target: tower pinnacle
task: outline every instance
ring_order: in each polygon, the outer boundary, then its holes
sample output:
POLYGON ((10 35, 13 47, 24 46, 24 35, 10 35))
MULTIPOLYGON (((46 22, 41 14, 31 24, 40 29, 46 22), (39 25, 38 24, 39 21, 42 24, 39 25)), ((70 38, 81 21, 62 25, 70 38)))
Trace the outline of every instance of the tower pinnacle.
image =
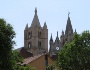
POLYGON ((66 27, 65 35, 66 35, 71 31, 72 34, 73 32, 71 21, 69 16, 70 12, 68 12, 68 17, 66 27))
POLYGON ((35 14, 37 14, 37 8, 35 8, 35 14))
POLYGON ((71 12, 68 12, 68 18, 70 13, 71 12))
POLYGON ((50 41, 52 41, 53 43, 52 32, 51 35, 50 41))
POLYGON ((52 32, 51 34, 51 40, 52 38, 52 32))
POLYGON ((64 31, 62 29, 62 35, 64 35, 64 31))
POLYGON ((57 38, 58 36, 58 30, 57 32, 57 38))
POLYGON ((34 17, 32 21, 31 27, 41 27, 38 17, 37 13, 37 9, 36 7, 34 13, 35 11, 35 13, 34 17))

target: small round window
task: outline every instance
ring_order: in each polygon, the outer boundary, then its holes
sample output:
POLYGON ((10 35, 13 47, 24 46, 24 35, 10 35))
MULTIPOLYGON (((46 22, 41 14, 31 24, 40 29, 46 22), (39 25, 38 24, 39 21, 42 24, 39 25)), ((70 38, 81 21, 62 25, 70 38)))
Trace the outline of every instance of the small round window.
POLYGON ((59 50, 59 47, 56 47, 56 50, 59 50))

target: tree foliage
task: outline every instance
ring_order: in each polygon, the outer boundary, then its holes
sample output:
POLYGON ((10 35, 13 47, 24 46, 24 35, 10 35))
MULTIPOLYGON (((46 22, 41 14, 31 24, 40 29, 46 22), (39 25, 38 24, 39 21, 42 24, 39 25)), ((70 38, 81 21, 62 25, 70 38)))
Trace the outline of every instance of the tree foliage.
POLYGON ((12 50, 13 48, 14 43, 15 45, 15 41, 13 41, 14 36, 15 38, 15 33, 12 26, 8 23, 5 23, 7 22, 3 19, 0 19, 0 70, 36 70, 34 69, 29 66, 28 65, 24 66, 20 64, 17 63, 22 63, 23 61, 23 59, 21 55, 16 51, 12 50))
POLYGON ((14 60, 15 66, 14 65, 14 70, 36 70, 33 68, 29 66, 31 65, 22 65, 24 59, 20 54, 20 53, 15 50, 13 50, 13 55, 12 56, 14 60))
POLYGON ((6 23, 7 22, 3 19, 0 19, 0 70, 13 70, 13 66, 12 55, 12 48, 14 47, 12 47, 15 43, 13 40, 14 36, 15 38, 15 33, 12 26, 10 24, 6 23))
POLYGON ((14 70, 20 70, 20 66, 22 65, 19 65, 23 62, 23 58, 20 54, 20 53, 15 50, 12 50, 12 55, 14 66, 14 70))
POLYGON ((81 34, 79 34, 75 33, 74 40, 71 42, 64 45, 63 49, 59 52, 58 57, 57 64, 60 68, 62 70, 89 70, 90 68, 90 32, 89 31, 85 31, 81 34))
POLYGON ((46 70, 55 70, 55 65, 48 65, 46 68, 46 70))

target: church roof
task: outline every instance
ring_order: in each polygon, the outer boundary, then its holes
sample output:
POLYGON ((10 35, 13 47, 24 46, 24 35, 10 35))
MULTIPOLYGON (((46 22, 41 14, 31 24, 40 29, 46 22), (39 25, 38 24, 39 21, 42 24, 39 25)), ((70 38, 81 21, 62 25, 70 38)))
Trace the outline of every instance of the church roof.
MULTIPOLYGON (((22 65, 31 63, 32 62, 38 59, 43 56, 45 57, 47 54, 48 59, 49 58, 53 61, 55 60, 52 59, 53 58, 48 55, 49 54, 44 53, 42 54, 36 55, 32 57, 29 57, 25 59, 24 60, 22 65)), ((44 58, 44 60, 45 60, 45 59, 44 58)))
POLYGON ((32 22, 31 27, 41 27, 38 17, 37 13, 37 9, 35 7, 35 14, 32 22))
POLYGON ((35 60, 44 55, 45 54, 38 54, 40 55, 35 55, 35 56, 24 59, 24 60, 23 64, 27 64, 30 63, 35 60))

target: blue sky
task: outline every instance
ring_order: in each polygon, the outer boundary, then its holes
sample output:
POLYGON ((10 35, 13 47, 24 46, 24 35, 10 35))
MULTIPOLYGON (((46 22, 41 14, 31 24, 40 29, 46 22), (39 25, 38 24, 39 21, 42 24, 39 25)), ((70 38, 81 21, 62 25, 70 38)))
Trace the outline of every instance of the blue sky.
POLYGON ((58 30, 59 36, 60 37, 62 29, 63 30, 65 30, 68 16, 68 12, 70 12, 70 17, 73 29, 74 30, 76 29, 78 33, 82 33, 82 31, 86 30, 90 30, 90 0, 1 0, 0 3, 0 18, 3 18, 9 23, 13 26, 16 33, 16 38, 14 40, 16 41, 16 45, 14 47, 15 49, 20 47, 24 46, 24 30, 27 23, 28 23, 29 27, 30 26, 34 16, 34 11, 36 6, 37 8, 37 12, 41 26, 43 26, 45 21, 46 21, 46 23, 48 27, 48 39, 50 39, 51 32, 54 40, 55 40, 57 34, 56 34, 58 30))

